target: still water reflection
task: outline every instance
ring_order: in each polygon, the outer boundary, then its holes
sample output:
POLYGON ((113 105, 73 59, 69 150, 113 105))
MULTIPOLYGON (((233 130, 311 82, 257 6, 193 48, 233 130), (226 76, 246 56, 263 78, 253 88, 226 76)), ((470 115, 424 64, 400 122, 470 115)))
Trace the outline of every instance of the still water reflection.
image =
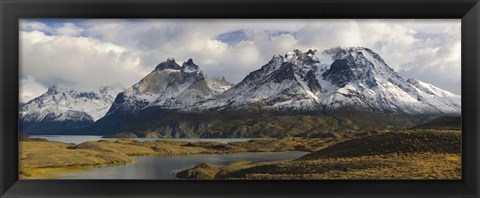
POLYGON ((224 166, 237 161, 247 161, 256 162, 282 160, 295 159, 308 153, 306 152, 267 152, 263 153, 250 153, 228 154, 213 154, 193 155, 145 157, 135 157, 135 163, 125 165, 93 168, 85 171, 68 172, 57 177, 59 179, 175 179, 174 174, 179 171, 194 167, 205 162, 218 166, 224 166))

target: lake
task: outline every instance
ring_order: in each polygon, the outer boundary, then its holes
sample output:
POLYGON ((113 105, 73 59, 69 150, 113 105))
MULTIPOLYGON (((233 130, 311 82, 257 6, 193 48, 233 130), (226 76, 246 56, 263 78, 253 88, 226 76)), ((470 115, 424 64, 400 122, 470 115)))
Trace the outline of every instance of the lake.
MULTIPOLYGON (((231 163, 239 161, 261 162, 268 161, 288 160, 295 159, 307 154, 309 152, 261 152, 257 153, 216 154, 187 155, 169 156, 152 156, 134 157, 135 162, 125 165, 108 166, 89 168, 82 168, 63 171, 42 175, 36 179, 127 179, 153 179, 157 180, 168 179, 176 179, 174 174, 179 171, 192 168, 202 163, 209 163, 218 166, 225 166, 231 163)), ((78 144, 88 141, 95 141, 116 138, 104 138, 101 136, 75 135, 31 135, 30 138, 43 138, 51 141, 55 141, 78 144)), ((140 141, 150 141, 165 140, 193 142, 204 141, 211 141, 224 143, 246 141, 252 140, 249 138, 192 138, 170 139, 142 138, 129 138, 140 141)))
POLYGON ((92 168, 81 171, 71 171, 60 174, 53 175, 44 175, 36 179, 54 178, 59 179, 141 179, 162 180, 175 179, 175 173, 186 169, 192 168, 200 164, 206 162, 218 166, 225 166, 231 163, 239 161, 244 161, 259 162, 296 159, 309 153, 307 152, 263 152, 261 153, 248 153, 226 154, 212 154, 190 155, 173 156, 139 157, 134 158, 135 162, 130 164, 125 165, 101 167, 92 168))
MULTIPOLYGON (((102 136, 82 135, 31 135, 28 137, 35 138, 42 138, 46 139, 50 141, 57 141, 66 143, 70 143, 79 144, 88 141, 93 141, 113 139, 119 139, 117 138, 103 138, 102 136)), ((183 141, 190 142, 207 141, 211 141, 223 143, 236 142, 245 142, 250 140, 253 138, 176 138, 178 139, 172 138, 128 138, 133 140, 142 141, 153 141, 162 140, 183 141)))

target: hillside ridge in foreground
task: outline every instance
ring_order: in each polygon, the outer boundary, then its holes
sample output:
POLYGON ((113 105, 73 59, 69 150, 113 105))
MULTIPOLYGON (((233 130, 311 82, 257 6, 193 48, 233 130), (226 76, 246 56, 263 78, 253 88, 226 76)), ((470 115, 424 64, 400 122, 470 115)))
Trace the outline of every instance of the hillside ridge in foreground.
POLYGON ((382 133, 363 136, 339 142, 294 160, 271 162, 234 164, 224 167, 217 167, 210 165, 204 165, 178 172, 177 177, 187 179, 437 179, 456 180, 461 179, 461 131, 421 130, 410 130, 408 131, 382 133), (209 171, 204 173, 201 171, 209 171))

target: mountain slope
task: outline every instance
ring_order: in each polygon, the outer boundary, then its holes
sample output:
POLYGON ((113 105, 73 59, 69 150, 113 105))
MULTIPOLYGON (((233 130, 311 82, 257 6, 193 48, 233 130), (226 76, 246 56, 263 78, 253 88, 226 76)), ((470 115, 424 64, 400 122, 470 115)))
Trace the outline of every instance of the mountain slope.
POLYGON ((247 76, 235 86, 214 86, 209 79, 205 78, 199 67, 190 60, 179 67, 172 58, 158 65, 156 69, 138 83, 119 95, 106 117, 95 123, 97 133, 106 134, 118 132, 133 132, 140 136, 163 137, 278 137, 304 135, 310 136, 330 131, 353 131, 386 128, 406 128, 415 126, 433 116, 455 114, 460 114, 460 96, 442 90, 426 83, 411 79, 406 80, 397 74, 378 54, 367 48, 357 47, 353 48, 334 48, 326 50, 316 56, 316 50, 310 50, 304 53, 297 49, 282 56, 275 55, 269 62, 247 76))
POLYGON ((20 105, 19 115, 20 125, 20 132, 31 134, 64 134, 91 124, 105 115, 120 89, 116 89, 111 87, 103 87, 98 90, 92 91, 79 91, 72 89, 65 88, 57 86, 51 86, 47 92, 36 98, 24 104, 20 105))
POLYGON ((205 101, 186 111, 202 110, 227 111, 237 110, 298 111, 323 111, 332 113, 338 111, 361 111, 382 113, 387 112, 399 114, 459 114, 461 109, 460 96, 448 92, 429 84, 412 79, 406 80, 389 67, 379 55, 367 48, 355 47, 357 48, 335 48, 323 51, 317 58, 313 50, 303 53, 297 49, 282 56, 274 56, 270 62, 250 74, 243 80, 229 90, 209 100, 205 101))
POLYGON ((171 58, 157 65, 155 69, 141 80, 123 92, 118 94, 105 116, 88 128, 91 133, 106 135, 114 133, 134 133, 139 136, 160 137, 262 137, 313 136, 327 132, 409 128, 417 125, 432 117, 447 115, 459 115, 461 110, 460 96, 448 92, 429 84, 413 79, 406 80, 395 72, 378 54, 367 48, 355 47, 351 48, 332 48, 318 54, 314 49, 303 53, 297 49, 282 56, 276 55, 266 64, 249 74, 240 82, 234 86, 223 79, 206 77, 200 68, 191 59, 180 65, 171 58))
POLYGON ((187 108, 199 102, 219 94, 228 89, 233 85, 223 79, 213 78, 209 79, 205 77, 201 69, 190 59, 182 64, 182 66, 178 65, 172 57, 157 65, 154 71, 149 74, 131 87, 121 93, 119 93, 108 112, 104 117, 97 122, 92 130, 99 131, 109 131, 124 130, 138 125, 131 121, 137 118, 148 119, 158 119, 158 115, 154 116, 150 114, 160 114, 165 111, 175 111, 187 108))
POLYGON ((243 80, 231 89, 219 95, 212 100, 206 101, 198 105, 197 109, 212 109, 226 111, 245 109, 253 110, 279 110, 284 111, 311 110, 315 110, 317 105, 314 93, 320 91, 321 87, 308 71, 309 64, 315 63, 315 60, 308 58, 308 54, 303 54, 297 50, 296 52, 299 57, 292 55, 289 61, 285 61, 283 57, 275 55, 271 61, 258 70, 251 73, 243 80), (304 61, 306 64, 301 67, 295 64, 295 61, 304 61), (256 107, 261 107, 260 109, 256 109, 256 107), (306 60, 301 60, 303 58, 306 60))
POLYGON ((215 79, 210 80, 206 79, 199 67, 190 59, 181 66, 176 63, 174 59, 170 58, 160 64, 149 74, 139 82, 118 95, 106 116, 116 113, 117 111, 129 113, 135 113, 143 109, 150 107, 159 107, 167 109, 181 109, 218 94, 229 88, 230 84, 228 82, 215 79))
POLYGON ((407 81, 390 68, 380 56, 368 48, 347 48, 339 50, 335 56, 336 58, 327 71, 317 73, 317 76, 322 79, 324 84, 329 84, 333 85, 325 94, 318 96, 322 98, 321 103, 325 105, 329 110, 333 110, 345 108, 350 108, 368 110, 374 112, 397 112, 411 114, 459 114, 460 110, 460 97, 431 85, 427 85, 431 88, 439 92, 426 92, 426 89, 419 88, 413 84, 414 80, 407 81))

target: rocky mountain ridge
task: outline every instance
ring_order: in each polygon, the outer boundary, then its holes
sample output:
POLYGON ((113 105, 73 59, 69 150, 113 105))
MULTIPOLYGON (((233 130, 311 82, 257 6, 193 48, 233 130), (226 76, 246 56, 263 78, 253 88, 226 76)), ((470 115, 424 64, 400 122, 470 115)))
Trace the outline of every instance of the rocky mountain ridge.
POLYGON ((191 58, 179 66, 172 57, 157 65, 155 69, 137 83, 117 95, 104 116, 87 128, 97 134, 108 134, 122 132, 131 132, 163 137, 215 137, 286 136, 305 133, 319 133, 325 130, 364 130, 372 128, 410 127, 432 116, 459 115, 461 111, 461 97, 424 82, 412 79, 406 80, 395 72, 378 54, 367 48, 359 47, 333 48, 319 53, 315 50, 309 50, 304 53, 298 50, 281 55, 276 55, 266 64, 249 74, 240 82, 235 85, 229 83, 223 78, 207 78, 191 58), (295 116, 302 117, 297 123, 293 122, 295 116), (280 119, 291 125, 279 123, 280 119))
POLYGON ((30 101, 19 106, 19 110, 20 132, 36 134, 48 134, 65 133, 69 130, 77 129, 90 125, 105 115, 117 95, 122 89, 105 86, 97 90, 89 91, 81 91, 56 85, 49 88, 44 94, 30 101))

